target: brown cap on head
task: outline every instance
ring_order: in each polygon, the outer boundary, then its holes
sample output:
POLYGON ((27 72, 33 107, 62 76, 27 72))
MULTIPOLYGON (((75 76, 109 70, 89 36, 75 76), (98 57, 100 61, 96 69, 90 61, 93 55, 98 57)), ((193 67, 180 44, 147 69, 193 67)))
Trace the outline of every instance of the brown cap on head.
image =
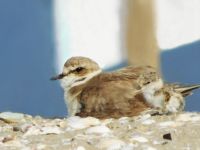
POLYGON ((85 57, 79 56, 75 56, 77 57, 72 57, 65 62, 64 67, 79 67, 77 66, 86 67, 84 68, 88 69, 92 71, 101 69, 100 68, 99 65, 94 61, 92 59, 85 57))

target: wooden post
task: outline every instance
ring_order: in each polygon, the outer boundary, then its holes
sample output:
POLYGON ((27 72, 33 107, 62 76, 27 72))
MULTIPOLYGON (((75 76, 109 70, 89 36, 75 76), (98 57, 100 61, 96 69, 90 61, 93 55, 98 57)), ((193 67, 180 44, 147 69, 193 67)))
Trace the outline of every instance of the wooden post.
POLYGON ((126 45, 128 50, 127 54, 128 58, 128 63, 134 65, 150 65, 157 68, 159 70, 160 65, 159 64, 160 59, 159 58, 159 50, 157 44, 155 26, 154 4, 154 0, 128 0, 127 4, 128 10, 127 22, 126 45))

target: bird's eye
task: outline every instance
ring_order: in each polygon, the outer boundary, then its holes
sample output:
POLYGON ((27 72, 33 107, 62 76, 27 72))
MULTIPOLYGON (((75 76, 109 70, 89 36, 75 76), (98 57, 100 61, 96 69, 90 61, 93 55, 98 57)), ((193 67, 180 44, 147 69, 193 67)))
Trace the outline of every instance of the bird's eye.
POLYGON ((151 83, 152 82, 148 81, 143 84, 146 85, 147 85, 151 83))
POLYGON ((83 70, 85 68, 81 67, 79 67, 74 70, 77 72, 79 72, 83 70))

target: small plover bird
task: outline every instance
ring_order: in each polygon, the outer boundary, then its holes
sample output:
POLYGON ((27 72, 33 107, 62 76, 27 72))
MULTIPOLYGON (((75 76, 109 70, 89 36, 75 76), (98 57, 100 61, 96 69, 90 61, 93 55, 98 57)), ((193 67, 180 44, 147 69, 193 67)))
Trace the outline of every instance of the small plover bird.
POLYGON ((184 86, 177 84, 169 84, 164 82, 154 68, 149 66, 135 67, 131 66, 120 69, 116 71, 110 72, 103 72, 102 70, 96 62, 88 58, 84 57, 72 57, 65 62, 62 73, 50 79, 55 80, 61 80, 61 85, 64 90, 64 96, 66 104, 68 108, 68 115, 71 116, 77 115, 78 116, 85 117, 90 116, 102 119, 109 118, 119 118, 125 116, 135 116, 150 109, 157 109, 163 113, 176 113, 181 111, 184 109, 185 103, 184 97, 190 95, 192 90, 196 89, 200 87, 200 85, 184 86))

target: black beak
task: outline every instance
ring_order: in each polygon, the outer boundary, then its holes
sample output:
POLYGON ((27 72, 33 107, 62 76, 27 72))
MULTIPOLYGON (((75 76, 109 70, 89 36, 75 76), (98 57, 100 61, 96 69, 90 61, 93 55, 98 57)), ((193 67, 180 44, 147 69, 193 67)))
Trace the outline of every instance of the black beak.
POLYGON ((58 75, 50 78, 50 80, 57 80, 62 79, 65 75, 61 73, 61 74, 58 75))

